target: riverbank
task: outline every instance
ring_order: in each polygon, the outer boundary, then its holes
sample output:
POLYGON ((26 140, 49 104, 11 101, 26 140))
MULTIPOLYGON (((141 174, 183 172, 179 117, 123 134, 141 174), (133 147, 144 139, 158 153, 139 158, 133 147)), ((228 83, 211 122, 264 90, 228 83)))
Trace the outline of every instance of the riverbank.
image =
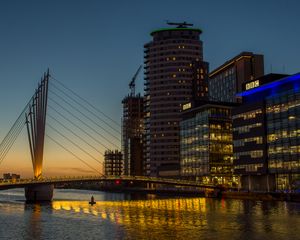
POLYGON ((234 199, 249 200, 272 201, 281 201, 300 202, 300 193, 290 193, 268 192, 270 193, 264 192, 255 192, 233 191, 222 191, 218 190, 212 191, 200 191, 180 189, 156 189, 136 188, 132 188, 112 189, 108 188, 106 189, 101 189, 101 191, 113 192, 117 192, 136 193, 136 192, 149 194, 153 194, 173 196, 185 196, 200 197, 215 198, 234 199))
POLYGON ((201 190, 190 189, 170 188, 156 188, 149 189, 141 187, 135 187, 113 186, 107 187, 90 185, 85 187, 81 185, 74 185, 72 186, 68 186, 60 187, 67 189, 71 188, 76 189, 81 189, 101 191, 107 192, 118 193, 132 193, 153 194, 171 196, 180 196, 199 197, 216 198, 235 199, 250 200, 273 201, 283 201, 300 202, 300 193, 280 193, 274 192, 270 193, 264 192, 256 192, 234 191, 208 190, 205 191, 201 190))
POLYGON ((222 198, 234 199, 253 200, 273 201, 283 201, 300 202, 300 194, 298 193, 279 193, 275 192, 270 193, 258 192, 228 192, 224 191, 226 192, 222 192, 222 198))

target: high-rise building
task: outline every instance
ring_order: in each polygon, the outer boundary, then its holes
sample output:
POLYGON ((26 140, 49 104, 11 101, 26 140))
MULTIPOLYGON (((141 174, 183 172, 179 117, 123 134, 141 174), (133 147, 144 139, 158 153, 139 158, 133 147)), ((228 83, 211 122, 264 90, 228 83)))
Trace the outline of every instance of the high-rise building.
POLYGON ((224 184, 232 186, 237 186, 238 180, 237 176, 233 176, 233 155, 232 132, 232 127, 231 112, 234 105, 229 103, 205 102, 201 101, 199 105, 195 102, 186 103, 183 107, 182 118, 180 125, 180 136, 181 142, 180 146, 181 162, 181 175, 183 178, 200 181, 205 184, 224 184))
POLYGON ((209 97, 212 101, 233 102, 237 102, 238 100, 236 94, 242 91, 243 84, 247 81, 252 80, 264 75, 264 62, 263 55, 255 54, 251 52, 243 52, 238 55, 223 64, 211 72, 209 74, 209 97))
POLYGON ((243 104, 239 107, 233 110, 233 128, 234 150, 234 163, 235 173, 241 176, 241 187, 245 189, 265 191, 280 190, 288 190, 294 188, 299 187, 300 167, 300 84, 300 74, 296 74, 291 76, 272 74, 246 83, 247 90, 239 94, 243 99, 243 104))
POLYGON ((110 150, 106 150, 104 156, 104 167, 105 175, 121 176, 122 175, 123 167, 123 159, 122 154, 120 151, 116 150, 114 151, 110 150))
POLYGON ((124 175, 140 176, 143 175, 143 121, 143 97, 139 95, 130 95, 124 98, 122 102, 123 106, 122 132, 122 149, 124 160, 124 175))
POLYGON ((165 176, 164 172, 168 172, 168 176, 175 175, 179 175, 180 159, 180 152, 179 125, 181 108, 183 103, 191 100, 194 96, 205 97, 207 94, 207 89, 204 82, 206 77, 208 64, 203 63, 203 55, 202 42, 200 39, 201 29, 188 27, 190 24, 183 23, 174 28, 167 28, 155 30, 151 34, 153 40, 144 45, 145 61, 145 100, 144 104, 145 112, 145 151, 144 155, 146 167, 146 174, 153 176, 165 176), (198 83, 194 78, 197 73, 198 68, 198 83), (196 91, 204 91, 200 93, 196 91))

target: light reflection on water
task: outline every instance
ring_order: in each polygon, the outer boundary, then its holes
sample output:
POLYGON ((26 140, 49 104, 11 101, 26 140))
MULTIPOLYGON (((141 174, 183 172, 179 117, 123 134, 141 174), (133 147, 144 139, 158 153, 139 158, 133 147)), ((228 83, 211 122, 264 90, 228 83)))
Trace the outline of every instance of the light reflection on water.
POLYGON ((300 204, 296 203, 229 200, 222 200, 199 198, 152 199, 136 200, 123 200, 129 197, 123 194, 118 194, 73 190, 60 190, 55 193, 56 200, 47 205, 28 205, 19 200, 24 200, 23 190, 0 191, 0 239, 136 239, 263 239, 267 238, 280 239, 299 239, 296 226, 300 225, 300 204), (88 204, 88 200, 92 194, 97 202, 93 207, 88 204))

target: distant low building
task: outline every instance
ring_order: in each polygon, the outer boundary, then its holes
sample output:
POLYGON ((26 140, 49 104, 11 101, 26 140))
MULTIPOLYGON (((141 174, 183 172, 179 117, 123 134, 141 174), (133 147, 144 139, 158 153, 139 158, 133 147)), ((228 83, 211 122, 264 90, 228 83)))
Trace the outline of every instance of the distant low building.
POLYGON ((3 175, 3 179, 6 180, 15 180, 20 179, 20 175, 19 174, 11 173, 4 173, 3 175))
POLYGON ((104 160, 104 165, 105 175, 109 175, 118 176, 122 175, 123 167, 123 160, 122 153, 118 150, 113 151, 111 150, 107 150, 105 151, 104 160))

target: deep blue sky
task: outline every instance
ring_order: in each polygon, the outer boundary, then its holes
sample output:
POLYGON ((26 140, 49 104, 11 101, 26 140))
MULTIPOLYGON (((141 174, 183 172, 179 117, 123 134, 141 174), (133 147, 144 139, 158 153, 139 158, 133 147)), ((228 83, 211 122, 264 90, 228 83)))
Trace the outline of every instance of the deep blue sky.
MULTIPOLYGON (((219 1, 215 0, 203 1, 198 0, 194 1, 189 0, 183 1, 170 0, 164 1, 118 1, 112 0, 108 1, 42 0, 27 1, 3 0, 0 4, 0 80, 1 84, 0 95, 0 108, 3 116, 7 115, 8 119, 1 118, 0 126, 4 124, 6 120, 13 120, 32 93, 43 71, 49 66, 55 76, 115 118, 120 118, 122 97, 128 93, 128 84, 137 67, 143 60, 143 44, 150 40, 149 32, 157 28, 165 27, 165 20, 191 22, 203 30, 202 39, 204 43, 204 59, 210 63, 211 70, 235 55, 244 50, 257 52, 265 55, 265 72, 270 72, 272 64, 272 72, 279 72, 294 73, 300 71, 299 65, 300 47, 300 17, 299 13, 300 5, 297 0, 273 1, 219 1)), ((138 81, 139 89, 142 89, 143 78, 140 74, 138 81)))
MULTIPOLYGON (((130 0, 124 1, 68 0, 1 0, 0 5, 0 105, 1 114, 0 123, 0 138, 2 139, 32 94, 43 72, 49 67, 53 75, 115 119, 120 121, 122 109, 121 101, 124 96, 129 93, 128 84, 137 68, 143 61, 143 45, 151 39, 149 34, 152 30, 167 26, 164 21, 187 21, 192 23, 203 30, 201 37, 204 43, 204 59, 209 62, 211 70, 242 51, 252 51, 265 55, 265 72, 277 72, 294 73, 299 72, 300 40, 300 1, 294 0, 254 0, 250 1, 194 0, 177 1, 173 0, 130 0)), ((141 74, 137 81, 138 89, 142 90, 143 78, 141 74)))

